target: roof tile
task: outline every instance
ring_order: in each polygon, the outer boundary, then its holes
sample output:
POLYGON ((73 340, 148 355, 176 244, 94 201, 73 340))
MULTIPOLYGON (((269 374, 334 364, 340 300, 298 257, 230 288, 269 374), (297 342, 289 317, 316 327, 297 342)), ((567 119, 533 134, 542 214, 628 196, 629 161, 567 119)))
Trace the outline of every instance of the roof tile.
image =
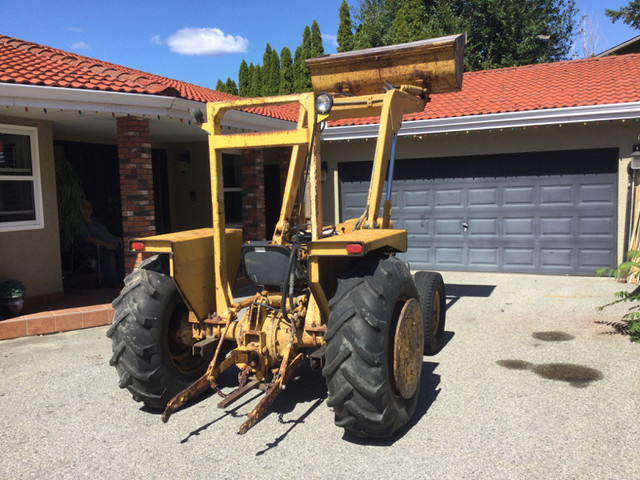
MULTIPOLYGON (((640 101, 640 53, 551 63, 465 73, 462 91, 435 95, 422 113, 405 115, 406 120, 420 120, 568 107, 635 102, 640 101)), ((133 93, 172 96, 200 102, 229 100, 237 97, 196 85, 141 71, 6 36, 0 34, 0 82, 133 93)), ((295 122, 300 108, 297 104, 276 107, 250 108, 249 112, 295 122)), ((374 123, 379 119, 369 117, 332 122, 331 125, 360 125, 374 123)))

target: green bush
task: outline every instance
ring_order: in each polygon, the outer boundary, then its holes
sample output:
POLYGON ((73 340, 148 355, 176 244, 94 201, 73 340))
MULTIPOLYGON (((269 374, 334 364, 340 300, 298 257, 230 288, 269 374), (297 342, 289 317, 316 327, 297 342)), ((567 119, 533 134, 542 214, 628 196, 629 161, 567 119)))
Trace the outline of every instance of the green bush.
MULTIPOLYGON (((632 303, 627 312, 621 319, 626 325, 631 341, 640 343, 640 286, 631 292, 625 291, 620 291, 615 293, 615 300, 605 305, 597 307, 598 312, 607 307, 626 302, 632 303)), ((616 268, 604 268, 596 271, 596 275, 601 276, 606 275, 614 277, 618 280, 624 279, 630 275, 637 275, 640 271, 640 252, 634 251, 628 252, 628 260, 622 263, 616 268)))

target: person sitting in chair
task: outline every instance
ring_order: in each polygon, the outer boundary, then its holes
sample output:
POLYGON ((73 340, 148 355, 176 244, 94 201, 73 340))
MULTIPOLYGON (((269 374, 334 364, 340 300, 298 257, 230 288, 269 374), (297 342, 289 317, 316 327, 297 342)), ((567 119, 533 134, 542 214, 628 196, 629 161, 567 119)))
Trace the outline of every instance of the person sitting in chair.
POLYGON ((85 201, 83 214, 84 226, 80 236, 82 242, 95 245, 100 248, 101 269, 104 275, 105 281, 108 287, 121 287, 124 277, 124 253, 122 245, 122 240, 110 233, 104 224, 92 214, 92 203, 85 201))

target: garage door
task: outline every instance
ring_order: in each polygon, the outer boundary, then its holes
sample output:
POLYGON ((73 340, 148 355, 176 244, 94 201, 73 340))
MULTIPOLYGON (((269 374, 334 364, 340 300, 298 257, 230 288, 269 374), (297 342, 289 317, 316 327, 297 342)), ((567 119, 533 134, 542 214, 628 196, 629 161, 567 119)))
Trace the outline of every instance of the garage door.
MULTIPOLYGON (((408 252, 401 257, 416 269, 453 270, 592 275, 597 268, 616 264, 617 164, 617 148, 581 151, 529 153, 525 154, 397 161, 393 188, 393 205, 392 218, 396 226, 408 230, 408 252)), ((354 162, 339 164, 341 219, 360 217, 366 202, 371 163, 354 162)))

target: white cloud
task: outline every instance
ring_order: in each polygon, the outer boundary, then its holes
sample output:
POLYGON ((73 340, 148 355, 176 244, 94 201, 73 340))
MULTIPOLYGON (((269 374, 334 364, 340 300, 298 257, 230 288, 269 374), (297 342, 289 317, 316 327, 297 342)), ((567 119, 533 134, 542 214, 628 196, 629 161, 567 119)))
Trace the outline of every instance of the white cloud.
POLYGON ((332 47, 336 48, 338 47, 337 36, 338 35, 334 35, 322 34, 321 37, 322 35, 323 42, 332 47))
POLYGON ((150 39, 150 43, 157 45, 162 45, 162 41, 159 35, 155 35, 150 39))
POLYGON ((179 30, 173 35, 168 38, 167 43, 171 51, 181 54, 188 55, 196 55, 219 56, 226 54, 246 52, 250 41, 239 36, 225 35, 220 29, 214 28, 184 28, 179 30))
POLYGON ((86 50, 90 49, 90 45, 85 42, 81 41, 79 41, 74 43, 73 43, 70 48, 72 50, 86 50))

